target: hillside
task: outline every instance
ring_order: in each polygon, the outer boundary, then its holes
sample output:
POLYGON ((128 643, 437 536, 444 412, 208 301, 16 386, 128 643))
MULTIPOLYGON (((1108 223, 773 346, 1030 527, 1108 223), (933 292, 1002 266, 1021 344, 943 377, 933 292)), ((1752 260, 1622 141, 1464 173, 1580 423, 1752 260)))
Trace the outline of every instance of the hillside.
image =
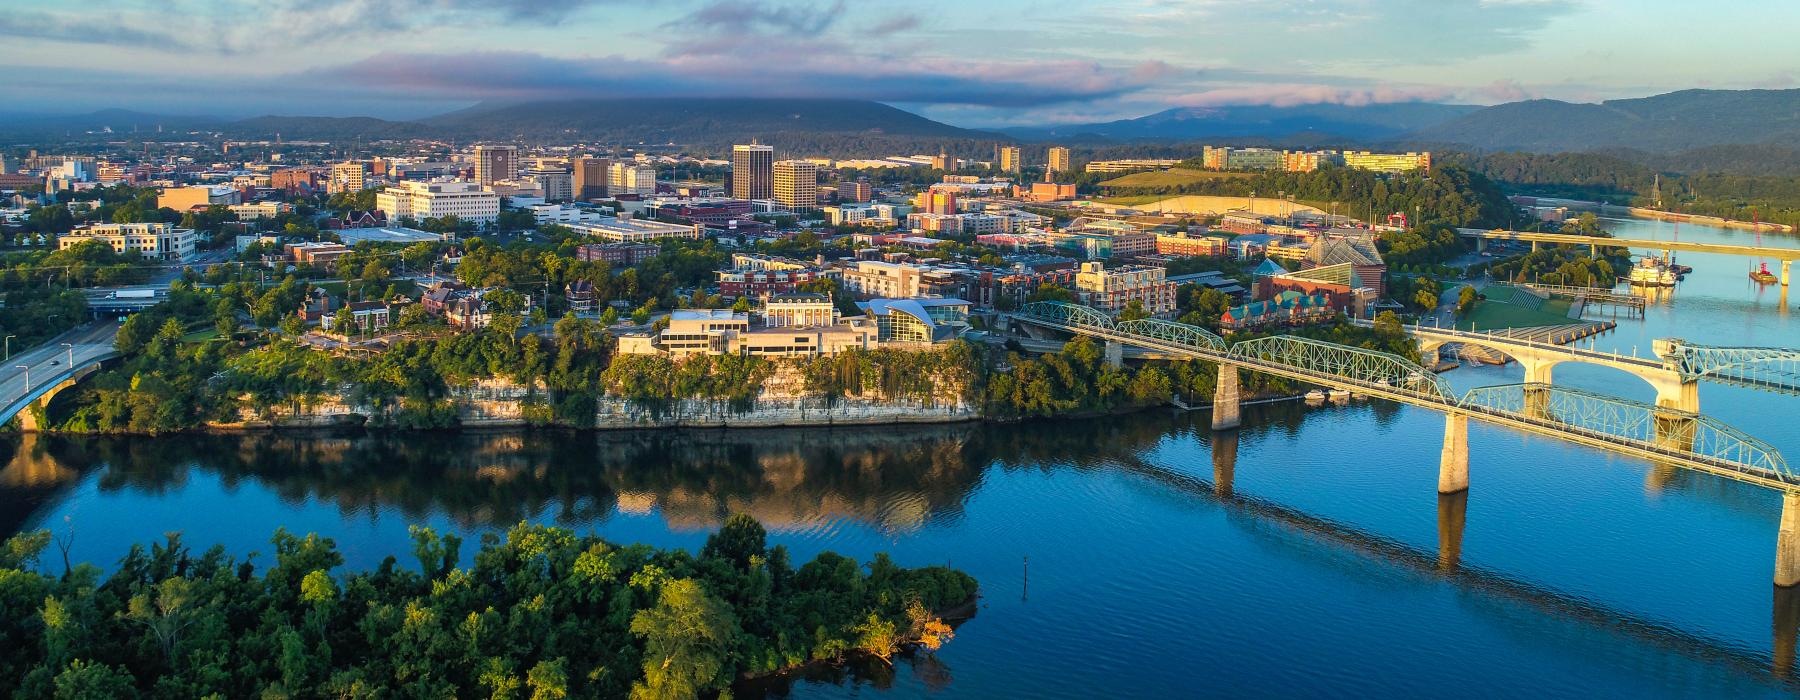
POLYGON ((990 134, 958 128, 876 102, 860 100, 750 98, 645 98, 637 99, 589 99, 481 105, 423 120, 424 124, 446 133, 479 138, 566 138, 625 143, 660 143, 742 142, 746 139, 790 132, 854 134, 962 139, 994 137, 990 134))
POLYGON ((1026 140, 1129 141, 1136 140, 1192 140, 1222 138, 1317 141, 1321 136, 1359 142, 1390 138, 1450 120, 1481 108, 1474 106, 1415 102, 1353 106, 1318 104, 1283 107, 1245 106, 1171 109, 1137 118, 1103 123, 1007 129, 1007 134, 1026 140))
POLYGON ((1405 136, 1406 142, 1455 145, 1484 150, 1521 150, 1535 152, 1582 151, 1601 149, 1631 149, 1662 153, 1730 144, 1769 144, 1785 147, 1800 147, 1800 90, 1687 90, 1649 97, 1582 104, 1537 99, 1481 109, 1443 123, 1418 129, 1405 136))
POLYGON ((567 143, 577 141, 624 144, 669 143, 714 150, 755 139, 782 149, 821 155, 863 155, 930 152, 944 149, 961 156, 988 156, 994 141, 1007 139, 1002 135, 954 127, 873 101, 826 99, 727 98, 619 98, 484 104, 416 121, 394 121, 365 117, 264 116, 235 121, 164 117, 111 110, 87 115, 34 116, 0 120, 0 133, 26 135, 75 133, 110 125, 116 131, 178 120, 184 126, 201 122, 231 138, 272 138, 277 134, 288 140, 362 141, 419 138, 567 143))

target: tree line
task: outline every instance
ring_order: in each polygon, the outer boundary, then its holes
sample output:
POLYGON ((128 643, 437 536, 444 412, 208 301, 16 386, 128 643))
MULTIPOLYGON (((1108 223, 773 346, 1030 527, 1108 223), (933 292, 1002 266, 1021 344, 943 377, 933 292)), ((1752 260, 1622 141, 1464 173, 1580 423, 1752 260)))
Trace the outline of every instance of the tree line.
POLYGON ((741 514, 730 517, 697 553, 614 543, 561 528, 521 523, 501 535, 485 533, 466 561, 461 537, 414 525, 410 563, 389 556, 372 570, 343 571, 344 558, 332 539, 277 531, 271 541, 274 556, 265 567, 215 546, 197 552, 175 532, 147 547, 136 545, 108 571, 68 560, 69 533, 25 532, 0 545, 0 637, 9 653, 0 656, 0 693, 10 697, 103 698, 299 697, 690 698, 728 694, 734 680, 861 654, 884 660, 913 649, 935 650, 955 634, 942 617, 973 602, 976 580, 946 567, 903 568, 881 553, 865 564, 828 551, 795 568, 784 545, 771 545, 757 520, 741 514))

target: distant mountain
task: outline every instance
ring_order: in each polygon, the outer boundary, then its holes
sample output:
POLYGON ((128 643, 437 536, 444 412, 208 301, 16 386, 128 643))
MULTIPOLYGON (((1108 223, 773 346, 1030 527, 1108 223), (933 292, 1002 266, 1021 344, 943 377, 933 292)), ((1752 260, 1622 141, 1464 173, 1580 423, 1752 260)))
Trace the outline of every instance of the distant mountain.
POLYGON ((1454 119, 1415 130, 1404 137, 1407 142, 1451 144, 1484 150, 1519 150, 1535 152, 1584 151, 1602 149, 1630 149, 1664 153, 1722 145, 1769 144, 1784 147, 1800 147, 1800 90, 1687 90, 1644 98, 1611 100, 1592 105, 1549 100, 1535 100, 1503 104, 1474 111, 1454 119))
POLYGON ((354 140, 365 141, 391 139, 429 138, 435 135, 433 128, 416 122, 398 122, 369 117, 322 117, 265 115, 223 124, 221 130, 234 137, 241 138, 272 139, 278 135, 285 140, 354 140))
POLYGON ((955 127, 873 101, 837 99, 721 98, 629 98, 544 101, 506 104, 482 104, 463 110, 422 120, 423 124, 443 132, 472 138, 569 139, 622 143, 673 143, 692 144, 740 143, 752 138, 770 138, 783 133, 831 134, 952 139, 995 139, 998 135, 955 127))
POLYGON ((1003 135, 955 127, 876 102, 860 100, 751 98, 616 98, 478 104, 473 107, 415 121, 393 121, 367 117, 263 116, 233 121, 195 117, 170 117, 111 110, 85 115, 0 115, 0 134, 24 137, 77 134, 111 125, 115 133, 128 132, 134 124, 152 131, 158 123, 173 131, 185 131, 199 124, 233 138, 348 141, 399 140, 418 138, 568 143, 575 141, 626 144, 676 144, 715 150, 755 139, 785 151, 824 155, 862 155, 948 151, 963 156, 991 153, 991 142, 1011 140, 1003 135))
POLYGON ((1286 107, 1240 106, 1171 109, 1138 118, 1103 123, 1006 129, 1006 134, 1025 140, 1107 141, 1235 139, 1257 139, 1275 141, 1313 141, 1326 137, 1362 142, 1384 140, 1447 121, 1478 110, 1478 106, 1414 102, 1353 106, 1318 104, 1286 107))
POLYGON ((114 133, 127 134, 135 130, 142 132, 154 132, 160 127, 166 132, 181 132, 217 126, 225 121, 217 118, 191 115, 163 115, 120 109, 108 109, 82 114, 32 114, 22 113, 0 114, 0 131, 10 135, 27 136, 41 134, 78 134, 90 131, 99 131, 110 128, 114 133))

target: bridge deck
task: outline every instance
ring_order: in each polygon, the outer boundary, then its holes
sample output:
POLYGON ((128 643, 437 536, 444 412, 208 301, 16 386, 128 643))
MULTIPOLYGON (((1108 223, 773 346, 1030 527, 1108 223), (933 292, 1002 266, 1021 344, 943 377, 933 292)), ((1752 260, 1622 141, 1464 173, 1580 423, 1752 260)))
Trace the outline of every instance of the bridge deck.
POLYGON ((1800 248, 1771 247, 1664 240, 1581 236, 1581 235, 1504 230, 1494 230, 1458 228, 1458 236, 1495 240, 1579 245, 1588 246, 1592 245, 1721 254, 1774 259, 1788 261, 1800 259, 1800 248))
MULTIPOLYGON (((1800 483, 1791 482, 1781 473, 1675 447, 1640 441, 1555 420, 1481 406, 1466 405, 1453 396, 1447 396, 1378 383, 1208 348, 1198 348, 1098 327, 1072 324, 1025 314, 1020 316, 1029 322, 1112 341, 1138 345, 1197 359, 1230 365, 1327 387, 1349 390, 1384 399, 1458 415, 1464 415, 1482 422, 1563 440, 1648 460, 1732 479, 1779 491, 1800 493, 1800 483)), ((1560 350, 1569 350, 1561 346, 1548 346, 1560 350)), ((1610 360, 1615 356, 1598 354, 1610 360)))

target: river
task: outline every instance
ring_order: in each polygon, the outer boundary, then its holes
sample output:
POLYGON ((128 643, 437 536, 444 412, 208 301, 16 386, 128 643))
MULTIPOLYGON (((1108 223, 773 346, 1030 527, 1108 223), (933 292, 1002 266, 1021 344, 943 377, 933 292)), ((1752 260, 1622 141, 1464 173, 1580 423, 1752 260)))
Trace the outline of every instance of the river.
MULTIPOLYGON (((800 560, 827 549, 864 559, 885 550, 905 565, 944 563, 972 572, 984 585, 979 612, 936 657, 746 689, 744 695, 801 697, 980 697, 1430 695, 1780 696, 1799 688, 1789 678, 1800 597, 1771 591, 1779 496, 1760 489, 1477 424, 1470 429, 1471 492, 1458 498, 1435 494, 1443 417, 1421 409, 1361 402, 1311 409, 1293 403, 1250 407, 1237 434, 1212 435, 1205 414, 1154 410, 1130 416, 999 425, 821 430, 124 438, 15 437, 0 477, 0 529, 75 529, 74 557, 109 565, 129 546, 180 529, 194 546, 218 542, 237 552, 264 551, 275 527, 331 535, 355 568, 409 552, 406 525, 420 522, 474 536, 527 519, 594 531, 615 541, 695 548, 733 510, 755 514, 800 560)), ((1676 335, 1698 344, 1800 346, 1800 330, 1771 289, 1750 283, 1746 259, 1688 254, 1679 261, 1697 268, 1668 299, 1584 344, 1646 355, 1654 338, 1676 335)), ((1800 459, 1795 398, 1703 384, 1702 409, 1800 459)), ((1649 385, 1615 370, 1562 364, 1557 382, 1648 401, 1649 385)), ((1461 368, 1445 375, 1458 387, 1520 381, 1518 367, 1461 368)), ((1608 221, 1620 236, 1673 236, 1671 223, 1608 221)), ((1754 233, 1681 226, 1683 240, 1752 241, 1754 233)))

